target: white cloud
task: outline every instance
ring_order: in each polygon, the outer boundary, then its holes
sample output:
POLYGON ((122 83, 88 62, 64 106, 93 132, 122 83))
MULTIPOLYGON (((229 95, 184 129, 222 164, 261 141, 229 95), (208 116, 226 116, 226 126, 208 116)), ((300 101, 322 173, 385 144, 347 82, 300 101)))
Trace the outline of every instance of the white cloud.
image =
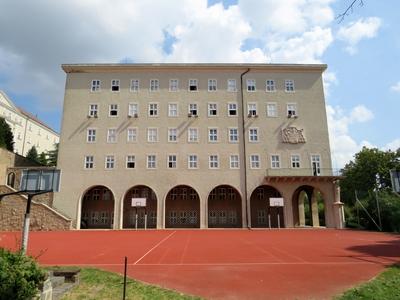
POLYGON ((390 87, 391 90, 395 92, 400 92, 400 81, 397 82, 397 83, 390 87))
POLYGON ((396 138, 398 139, 395 139, 388 143, 383 147, 383 151, 384 150, 388 151, 386 150, 397 151, 395 150, 400 149, 400 138, 396 138))
POLYGON ((366 122, 374 118, 374 116, 372 112, 364 106, 363 105, 359 105, 355 107, 354 107, 351 112, 349 118, 350 123, 359 122, 359 123, 366 122))
POLYGON ((357 51, 357 46, 359 42, 363 39, 370 39, 376 36, 381 25, 381 19, 376 17, 372 17, 364 19, 362 18, 355 22, 353 22, 346 26, 340 28, 337 34, 338 39, 345 41, 349 45, 344 49, 350 54, 355 54, 357 51))
POLYGON ((329 97, 330 93, 330 90, 333 85, 338 85, 339 82, 336 76, 336 73, 331 71, 325 71, 323 74, 323 80, 325 96, 328 97, 329 97))

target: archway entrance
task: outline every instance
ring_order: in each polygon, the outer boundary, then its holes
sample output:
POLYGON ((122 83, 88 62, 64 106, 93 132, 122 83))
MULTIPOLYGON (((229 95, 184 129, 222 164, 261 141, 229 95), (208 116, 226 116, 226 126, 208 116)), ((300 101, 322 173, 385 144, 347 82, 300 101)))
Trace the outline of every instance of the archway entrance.
POLYGON ((251 227, 256 228, 273 228, 284 227, 284 218, 283 207, 274 206, 270 206, 270 198, 280 198, 282 197, 279 191, 273 187, 267 185, 263 185, 256 188, 251 195, 250 199, 251 215, 251 227))
POLYGON ((166 198, 165 209, 165 228, 200 228, 200 199, 198 193, 191 187, 185 185, 181 185, 171 189, 168 193, 166 198))
POLYGON ((14 187, 15 181, 15 177, 16 177, 14 172, 10 172, 7 177, 7 185, 13 188, 16 188, 14 187))
POLYGON ((146 215, 147 213, 147 228, 157 228, 157 198, 155 192, 149 187, 142 185, 131 187, 125 195, 123 205, 123 228, 135 228, 137 223, 137 228, 145 228, 145 223, 146 215), (134 198, 146 198, 146 207, 141 208, 137 208, 131 205, 134 198))
POLYGON ((114 197, 111 191, 107 187, 103 186, 95 186, 86 191, 82 199, 81 212, 81 229, 112 229, 114 220, 114 197))
POLYGON ((293 197, 293 212, 294 222, 295 226, 314 226, 312 227, 326 226, 325 215, 325 204, 322 193, 317 189, 311 186, 305 185, 300 187, 294 192, 293 197))
POLYGON ((210 193, 208 197, 208 228, 238 228, 242 227, 242 202, 241 197, 238 191, 232 187, 228 185, 222 185, 214 188, 210 193))

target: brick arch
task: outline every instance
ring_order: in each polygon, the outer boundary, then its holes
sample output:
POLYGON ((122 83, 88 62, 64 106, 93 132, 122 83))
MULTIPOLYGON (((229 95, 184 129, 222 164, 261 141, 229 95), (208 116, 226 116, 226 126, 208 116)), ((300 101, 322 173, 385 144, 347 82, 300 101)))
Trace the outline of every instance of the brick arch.
POLYGON ((278 207, 270 206, 270 202, 269 198, 274 197, 283 197, 280 191, 274 187, 270 185, 260 185, 254 189, 250 197, 251 223, 251 227, 256 228, 269 228, 270 226, 273 228, 284 227, 284 211, 283 207, 278 207))
POLYGON ((10 187, 15 188, 15 186, 16 174, 14 172, 10 172, 9 174, 8 172, 7 179, 7 185, 10 187))
POLYGON ((315 227, 322 226, 326 226, 326 207, 325 198, 323 192, 319 189, 311 185, 300 185, 294 192, 292 198, 293 218, 293 222, 295 226, 311 226, 315 227))

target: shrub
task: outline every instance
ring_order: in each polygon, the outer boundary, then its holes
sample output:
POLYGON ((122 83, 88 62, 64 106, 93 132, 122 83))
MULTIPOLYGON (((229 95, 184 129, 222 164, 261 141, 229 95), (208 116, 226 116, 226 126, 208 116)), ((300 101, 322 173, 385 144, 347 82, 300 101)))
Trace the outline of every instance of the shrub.
POLYGON ((41 269, 31 257, 26 256, 20 252, 13 253, 5 249, 0 248, 0 300, 10 300, 8 299, 19 300, 34 299, 47 276, 45 271, 41 269))

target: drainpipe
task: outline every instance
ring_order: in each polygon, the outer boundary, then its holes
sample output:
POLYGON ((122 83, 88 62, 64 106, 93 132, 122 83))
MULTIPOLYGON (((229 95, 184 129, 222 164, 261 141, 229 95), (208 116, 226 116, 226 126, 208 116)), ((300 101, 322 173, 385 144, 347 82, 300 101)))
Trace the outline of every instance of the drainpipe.
POLYGON ((250 71, 249 67, 245 72, 241 73, 240 78, 240 93, 241 97, 242 113, 242 135, 243 139, 242 146, 242 150, 244 158, 243 157, 244 165, 243 171, 244 173, 244 194, 245 204, 246 224, 249 229, 250 229, 248 212, 249 208, 248 209, 247 188, 247 161, 246 144, 246 140, 245 119, 245 107, 243 89, 243 76, 250 71))

